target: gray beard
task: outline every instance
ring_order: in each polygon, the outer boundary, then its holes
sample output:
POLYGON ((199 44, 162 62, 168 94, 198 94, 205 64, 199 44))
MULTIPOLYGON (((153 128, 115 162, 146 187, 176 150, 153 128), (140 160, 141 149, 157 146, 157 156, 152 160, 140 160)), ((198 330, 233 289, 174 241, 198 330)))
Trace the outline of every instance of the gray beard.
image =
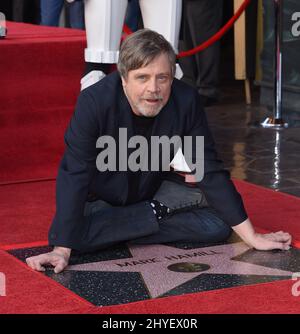
POLYGON ((162 109, 163 108, 163 104, 161 103, 158 107, 152 108, 152 111, 150 108, 144 107, 138 104, 136 105, 135 106, 139 113, 146 117, 154 117, 159 114, 159 113, 162 109))

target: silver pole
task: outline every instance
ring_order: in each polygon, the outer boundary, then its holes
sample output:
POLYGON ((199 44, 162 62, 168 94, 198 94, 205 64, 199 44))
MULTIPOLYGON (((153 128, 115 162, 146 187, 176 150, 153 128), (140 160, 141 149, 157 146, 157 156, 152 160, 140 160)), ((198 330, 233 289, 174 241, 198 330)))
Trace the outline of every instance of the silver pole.
POLYGON ((287 127, 288 125, 282 118, 282 34, 283 22, 282 18, 283 12, 283 0, 274 0, 275 24, 274 23, 275 46, 274 69, 274 116, 266 118, 261 124, 262 127, 269 128, 276 128, 287 127))
POLYGON ((275 0, 275 36, 276 42, 275 44, 276 48, 276 52, 274 64, 274 73, 277 73, 274 76, 274 87, 277 89, 274 89, 275 97, 275 118, 277 119, 281 118, 282 112, 282 0, 275 0))

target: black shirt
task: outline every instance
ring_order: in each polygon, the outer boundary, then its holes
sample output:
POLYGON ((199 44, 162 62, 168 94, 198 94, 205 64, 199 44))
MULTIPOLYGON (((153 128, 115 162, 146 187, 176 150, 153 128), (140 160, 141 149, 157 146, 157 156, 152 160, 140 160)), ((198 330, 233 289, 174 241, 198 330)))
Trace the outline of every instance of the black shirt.
MULTIPOLYGON (((134 113, 132 116, 133 121, 134 133, 136 135, 145 137, 148 143, 148 146, 151 141, 151 136, 153 125, 156 117, 152 117, 138 116, 134 113)), ((128 177, 129 181, 129 185, 130 185, 127 199, 128 203, 135 203, 136 201, 137 194, 139 190, 140 180, 142 171, 140 170, 134 172, 129 170, 128 177)), ((131 150, 134 151, 135 149, 131 150)))

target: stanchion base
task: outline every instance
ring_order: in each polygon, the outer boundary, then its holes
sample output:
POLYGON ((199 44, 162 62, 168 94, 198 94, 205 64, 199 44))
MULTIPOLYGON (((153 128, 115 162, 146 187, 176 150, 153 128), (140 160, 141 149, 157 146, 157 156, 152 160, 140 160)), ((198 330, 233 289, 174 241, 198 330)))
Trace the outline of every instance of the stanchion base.
POLYGON ((277 129, 286 128, 290 125, 281 118, 267 117, 264 121, 260 123, 260 127, 267 128, 277 129))
POLYGON ((6 37, 7 33, 7 29, 3 27, 2 28, 0 24, 0 39, 4 39, 6 37))
POLYGON ((280 130, 288 128, 300 128, 300 120, 292 119, 291 119, 287 122, 286 122, 282 119, 278 119, 271 117, 267 117, 263 122, 260 121, 256 121, 249 123, 248 122, 248 126, 252 128, 264 128, 269 129, 280 130))

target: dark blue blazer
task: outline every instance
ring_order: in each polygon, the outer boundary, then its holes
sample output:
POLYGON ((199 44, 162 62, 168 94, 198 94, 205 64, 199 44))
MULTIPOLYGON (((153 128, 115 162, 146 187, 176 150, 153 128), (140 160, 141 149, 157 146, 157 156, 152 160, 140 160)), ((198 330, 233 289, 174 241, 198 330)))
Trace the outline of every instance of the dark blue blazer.
MULTIPOLYGON (((132 203, 132 193, 131 184, 132 172, 99 172, 96 166, 96 158, 100 151, 96 147, 96 142, 99 137, 105 135, 111 136, 118 142, 119 128, 127 128, 128 138, 135 135, 133 126, 132 111, 124 92, 118 72, 114 72, 99 82, 81 92, 78 99, 75 111, 65 134, 66 149, 58 171, 56 190, 56 213, 49 232, 49 244, 53 245, 76 248, 76 243, 82 235, 85 221, 83 215, 84 207, 89 195, 93 194, 115 206, 122 206, 132 203)), ((228 172, 223 169, 223 164, 217 157, 212 136, 208 127, 206 118, 200 98, 196 90, 174 78, 169 101, 155 118, 151 135, 160 136, 166 135, 170 137, 175 135, 184 136, 204 136, 205 147, 204 158, 204 178, 197 184, 204 193, 208 202, 218 213, 228 225, 233 226, 239 224, 245 220, 247 216, 241 197, 234 187, 228 172)), ((134 190, 134 197, 136 202, 151 199, 162 182, 163 172, 140 172, 138 189, 134 190)))

